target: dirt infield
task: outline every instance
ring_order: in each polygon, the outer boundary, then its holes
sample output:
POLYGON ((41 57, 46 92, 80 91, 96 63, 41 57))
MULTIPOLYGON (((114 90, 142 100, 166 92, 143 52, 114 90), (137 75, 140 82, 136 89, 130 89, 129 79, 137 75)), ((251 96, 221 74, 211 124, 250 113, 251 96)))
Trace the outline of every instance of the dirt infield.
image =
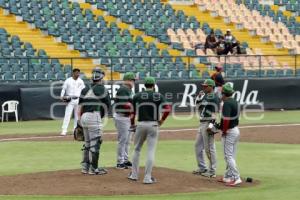
MULTIPOLYGON (((130 195, 153 194, 166 194, 211 191, 229 189, 233 189, 223 185, 225 184, 217 182, 217 179, 211 179, 181 171, 162 168, 155 168, 153 171, 153 176, 157 178, 158 182, 151 185, 144 185, 141 180, 134 182, 127 179, 128 170, 118 170, 113 168, 109 168, 109 173, 101 176, 91 175, 82 175, 79 170, 58 171, 52 172, 44 172, 40 173, 11 176, 4 176, 0 177, 1 186, 0 191, 0 195, 63 195, 67 196, 90 195, 130 195)), ((257 180, 252 183, 244 183, 239 187, 251 187, 260 183, 257 180)))
MULTIPOLYGON (((146 185, 142 184, 142 180, 135 182, 130 181, 126 178, 130 170, 118 170, 113 168, 109 168, 109 174, 102 176, 81 175, 80 170, 70 170, 29 174, 10 176, 4 176, 0 177, 1 186, 0 189, 0 195, 64 195, 68 196, 89 195, 127 195, 158 194, 185 193, 194 192, 206 192, 220 190, 231 189, 216 181, 218 179, 211 179, 199 176, 193 175, 187 172, 163 168, 155 168, 153 172, 154 177, 158 178, 158 183, 151 185, 146 185)), ((241 142, 269 143, 290 144, 300 144, 300 139, 299 134, 300 130, 300 126, 296 125, 284 125, 280 126, 249 126, 241 127, 241 142)), ((0 142, 11 141, 72 141, 73 139, 71 135, 65 137, 61 137, 56 134, 41 135, 14 135, 0 136, 0 142)), ((160 134, 160 140, 194 140, 198 129, 182 129, 180 130, 162 130, 160 134)), ((105 133, 104 138, 105 141, 116 141, 116 133, 105 133)), ((250 187, 259 184, 259 181, 254 181, 254 183, 243 183, 240 187, 250 187)), ((216 140, 220 139, 219 133, 216 140)))
MULTIPOLYGON (((300 131, 300 126, 292 125, 288 125, 284 126, 248 127, 241 127, 241 142, 266 143, 291 144, 300 144, 300 139, 299 135, 300 131)), ((63 137, 58 136, 58 134, 44 134, 42 135, 0 135, 0 142, 11 141, 46 141, 72 141, 73 139, 71 135, 63 137)), ((196 135, 197 130, 189 129, 182 130, 162 130, 160 134, 160 140, 194 140, 196 135)), ((116 140, 116 134, 112 133, 104 133, 104 141, 112 141, 116 140)), ((217 141, 221 138, 219 133, 216 137, 217 141)))

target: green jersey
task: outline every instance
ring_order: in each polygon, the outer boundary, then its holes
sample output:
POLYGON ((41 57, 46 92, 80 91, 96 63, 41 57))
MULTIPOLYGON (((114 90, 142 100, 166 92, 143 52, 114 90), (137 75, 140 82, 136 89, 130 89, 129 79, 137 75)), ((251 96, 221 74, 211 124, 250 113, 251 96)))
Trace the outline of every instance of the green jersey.
POLYGON ((115 103, 115 110, 118 114, 119 113, 126 115, 129 115, 131 110, 132 110, 132 103, 133 93, 131 89, 126 85, 122 85, 118 90, 116 94, 115 103))
POLYGON ((203 121, 208 121, 212 120, 212 115, 213 113, 217 113, 219 110, 220 100, 215 93, 212 92, 212 93, 205 94, 202 100, 197 102, 196 103, 199 109, 200 116, 200 120, 203 121))
POLYGON ((134 112, 138 115, 138 121, 158 121, 160 118, 160 114, 161 110, 166 103, 166 101, 162 94, 155 92, 151 90, 145 90, 147 91, 140 92, 135 95, 133 99, 134 112))
POLYGON ((93 85, 87 87, 82 91, 81 96, 79 100, 79 103, 82 107, 82 113, 89 112, 99 111, 102 117, 106 114, 105 113, 106 111, 107 113, 111 103, 109 94, 106 88, 101 84, 91 84, 93 85))
POLYGON ((239 114, 240 116, 239 108, 240 110, 238 102, 232 98, 227 98, 229 99, 225 100, 223 105, 222 112, 221 125, 221 129, 223 129, 223 127, 222 127, 224 123, 224 118, 228 118, 229 120, 229 124, 228 128, 230 129, 235 127, 238 126, 239 122, 239 114))

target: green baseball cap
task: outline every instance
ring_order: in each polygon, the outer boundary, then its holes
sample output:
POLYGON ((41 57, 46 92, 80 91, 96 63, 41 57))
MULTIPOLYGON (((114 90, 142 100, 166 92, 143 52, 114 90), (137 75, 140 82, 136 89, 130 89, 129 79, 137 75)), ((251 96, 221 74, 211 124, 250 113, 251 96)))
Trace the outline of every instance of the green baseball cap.
POLYGON ((157 83, 156 82, 156 81, 154 77, 152 77, 148 76, 150 77, 145 77, 144 82, 146 83, 144 84, 149 84, 149 85, 157 83))
POLYGON ((223 85, 222 89, 222 93, 229 94, 230 94, 234 93, 234 89, 232 88, 231 84, 227 83, 223 85))
POLYGON ((215 81, 211 79, 206 79, 202 85, 202 86, 206 86, 215 87, 215 81))
POLYGON ((123 79, 124 81, 129 80, 136 80, 136 77, 134 73, 132 72, 126 72, 123 77, 123 79))

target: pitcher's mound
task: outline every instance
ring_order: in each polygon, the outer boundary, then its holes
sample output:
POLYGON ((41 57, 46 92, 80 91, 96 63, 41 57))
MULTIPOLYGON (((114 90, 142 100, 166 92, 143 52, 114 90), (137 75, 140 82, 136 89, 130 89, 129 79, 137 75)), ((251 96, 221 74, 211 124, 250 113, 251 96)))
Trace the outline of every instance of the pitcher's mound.
MULTIPOLYGON (((217 182, 217 179, 211 179, 181 171, 163 168, 157 168, 153 169, 153 176, 157 179, 157 183, 149 185, 142 184, 143 173, 141 173, 141 177, 139 181, 134 182, 127 179, 127 175, 131 171, 127 170, 120 170, 112 168, 108 168, 108 174, 104 175, 84 175, 80 173, 80 170, 74 170, 47 172, 10 176, 4 176, 0 177, 1 186, 0 189, 0 195, 95 195, 130 195, 153 194, 159 194, 182 193, 208 191, 212 191, 224 189, 230 189, 222 183, 217 182)), ((243 183, 240 187, 248 187, 256 185, 258 183, 243 183)))

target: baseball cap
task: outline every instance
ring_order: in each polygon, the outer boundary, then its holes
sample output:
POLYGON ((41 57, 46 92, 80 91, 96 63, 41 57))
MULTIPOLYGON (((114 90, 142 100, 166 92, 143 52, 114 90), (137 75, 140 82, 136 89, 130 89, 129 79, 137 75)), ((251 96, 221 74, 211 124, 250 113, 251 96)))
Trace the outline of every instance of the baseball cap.
POLYGON ((234 89, 232 88, 231 84, 227 83, 223 85, 222 89, 222 93, 229 94, 230 94, 234 93, 234 89))
POLYGON ((206 79, 202 85, 202 86, 206 86, 215 87, 215 81, 211 79, 206 79))
POLYGON ((149 85, 157 83, 156 82, 156 81, 154 77, 149 77, 151 76, 147 77, 144 79, 145 84, 149 84, 149 85))
POLYGON ((95 68, 94 70, 93 68, 92 75, 92 80, 97 81, 98 80, 102 80, 104 78, 105 74, 106 73, 99 68, 95 68))
POLYGON ((136 77, 134 73, 132 72, 126 72, 123 77, 123 79, 124 81, 129 80, 136 80, 136 77))
POLYGON ((219 71, 220 71, 224 68, 221 66, 215 66, 215 69, 219 71))
POLYGON ((231 32, 231 29, 227 29, 227 32, 231 32))

